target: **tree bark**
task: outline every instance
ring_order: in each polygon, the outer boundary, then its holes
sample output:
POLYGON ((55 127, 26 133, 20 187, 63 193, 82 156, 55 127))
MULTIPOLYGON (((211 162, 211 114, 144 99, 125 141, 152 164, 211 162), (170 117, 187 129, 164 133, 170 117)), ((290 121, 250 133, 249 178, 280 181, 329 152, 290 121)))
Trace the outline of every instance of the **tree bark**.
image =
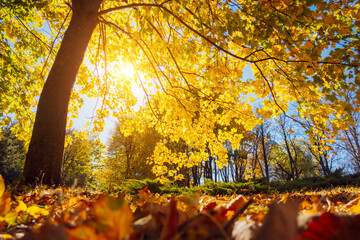
POLYGON ((23 175, 25 183, 34 184, 42 183, 49 185, 57 185, 61 184, 62 176, 63 154, 68 106, 72 89, 80 66, 83 60, 85 52, 93 32, 98 22, 98 13, 102 0, 73 0, 72 5, 73 15, 58 52, 41 94, 38 105, 36 115, 32 136, 26 158, 23 175))

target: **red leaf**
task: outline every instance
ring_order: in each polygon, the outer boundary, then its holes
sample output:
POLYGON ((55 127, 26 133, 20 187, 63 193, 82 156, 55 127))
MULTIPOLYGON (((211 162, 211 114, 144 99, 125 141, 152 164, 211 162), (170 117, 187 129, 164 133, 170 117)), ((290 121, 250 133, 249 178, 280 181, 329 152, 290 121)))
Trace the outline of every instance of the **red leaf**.
POLYGON ((302 238, 313 240, 326 240, 345 239, 349 239, 348 229, 345 223, 338 217, 331 213, 328 212, 321 215, 318 219, 316 218, 312 219, 307 231, 302 234, 301 237, 302 238))
POLYGON ((179 221, 179 217, 180 215, 176 207, 176 202, 172 197, 169 208, 169 212, 166 219, 161 236, 161 239, 163 240, 172 239, 176 234, 177 229, 179 221))

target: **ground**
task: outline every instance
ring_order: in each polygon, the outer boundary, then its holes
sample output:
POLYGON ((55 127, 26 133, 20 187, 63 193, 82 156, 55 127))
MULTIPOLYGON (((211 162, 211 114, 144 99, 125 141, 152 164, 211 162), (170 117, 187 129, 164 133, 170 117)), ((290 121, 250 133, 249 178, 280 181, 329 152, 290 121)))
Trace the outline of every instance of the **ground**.
POLYGON ((317 191, 304 191, 281 194, 249 194, 245 191, 231 196, 209 196, 199 192, 186 195, 167 195, 153 194, 146 188, 133 195, 128 194, 124 191, 114 194, 105 194, 100 192, 66 188, 48 189, 44 187, 19 191, 15 188, 8 191, 0 181, 0 239, 54 239, 58 240, 73 239, 195 239, 234 239, 238 240, 249 239, 356 239, 360 234, 360 187, 347 187, 329 189, 317 191))

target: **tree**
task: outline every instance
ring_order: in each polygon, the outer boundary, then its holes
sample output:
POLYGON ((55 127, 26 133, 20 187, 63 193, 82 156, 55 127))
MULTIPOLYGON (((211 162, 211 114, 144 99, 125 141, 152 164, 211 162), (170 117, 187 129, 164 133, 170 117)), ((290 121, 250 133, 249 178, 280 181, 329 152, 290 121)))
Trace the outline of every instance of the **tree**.
POLYGON ((350 159, 350 164, 355 167, 356 171, 360 171, 360 138, 359 134, 360 128, 360 113, 358 112, 353 112, 352 115, 354 121, 354 125, 351 126, 347 129, 342 130, 341 134, 338 139, 337 144, 338 145, 340 150, 350 159))
POLYGON ((93 0, 89 1, 79 0, 74 0, 72 3, 73 15, 71 21, 62 41, 62 43, 42 91, 37 109, 32 136, 27 154, 24 170, 24 175, 26 183, 34 183, 40 179, 46 184, 59 184, 62 180, 62 162, 64 146, 66 123, 69 102, 72 88, 74 84, 80 66, 83 60, 86 49, 95 28, 98 23, 98 17, 97 13, 101 4, 101 0, 93 0))
POLYGON ((69 129, 66 134, 68 142, 65 147, 64 154, 63 164, 64 168, 63 175, 63 181, 66 186, 72 186, 75 184, 81 187, 87 187, 91 186, 94 182, 94 169, 95 165, 100 161, 103 149, 104 148, 99 139, 89 137, 87 132, 80 132, 69 129))
POLYGON ((2 129, 3 138, 0 141, 0 174, 3 176, 6 186, 16 180, 19 180, 22 172, 25 159, 25 150, 23 142, 19 140, 11 130, 11 126, 9 126, 2 129))
POLYGON ((288 180, 293 180, 299 178, 312 176, 316 174, 315 167, 314 159, 312 155, 308 149, 305 140, 293 139, 292 138, 290 146, 290 153, 296 160, 296 171, 295 173, 294 168, 289 160, 289 152, 286 150, 289 145, 287 145, 284 139, 281 145, 275 145, 272 152, 274 175, 275 179, 288 180))
MULTIPOLYGON (((158 2, 154 1, 133 1, 71 0, 71 21, 64 24, 67 28, 40 96, 35 121, 24 170, 25 182, 33 183, 40 178, 47 184, 61 183, 62 158, 69 98, 80 100, 79 94, 73 88, 77 76, 77 84, 90 95, 100 92, 103 103, 97 114, 98 120, 106 117, 111 109, 120 110, 114 115, 131 114, 130 108, 133 101, 129 96, 129 81, 124 80, 119 92, 110 87, 116 74, 107 71, 110 62, 127 59, 138 73, 138 83, 143 86, 147 96, 147 118, 151 118, 158 131, 175 141, 183 139, 187 145, 197 149, 194 164, 202 161, 208 147, 220 166, 226 165, 227 152, 223 143, 228 140, 235 146, 241 139, 242 135, 234 132, 229 126, 232 120, 249 131, 262 121, 255 116, 251 103, 253 96, 264 100, 262 108, 257 111, 264 118, 275 117, 287 110, 289 102, 297 102, 303 118, 312 118, 317 128, 325 122, 335 121, 337 126, 347 126, 351 108, 343 96, 345 91, 359 92, 359 34, 357 25, 359 20, 359 3, 351 1, 332 2, 307 0, 302 2, 290 1, 186 1, 179 0, 158 2), (88 66, 80 67, 88 46, 87 57, 90 63, 106 70, 101 79, 94 77, 86 70, 88 66), (242 75, 249 64, 253 72, 254 79, 243 79, 242 75), (220 125, 223 130, 216 134, 211 130, 220 125), (152 108, 157 101, 160 108, 156 111, 152 108), (249 93, 253 94, 251 98, 242 98, 249 93)), ((30 18, 25 26, 36 36, 38 19, 30 18)), ((29 8, 16 3, 2 4, 6 11, 14 6, 24 9, 29 8)), ((5 41, 19 42, 7 32, 2 30, 5 41)), ((327 139, 333 138, 334 127, 326 133, 327 139)), ((66 20, 66 15, 55 14, 54 18, 66 20)), ((9 89, 14 89, 17 83, 11 82, 9 89)), ((39 8, 39 12, 47 12, 49 8, 39 8)), ((55 3, 45 2, 54 9, 55 3)), ((63 4, 60 9, 70 9, 63 4)))
POLYGON ((288 179, 298 179, 299 177, 299 167, 298 169, 299 153, 298 148, 295 143, 295 138, 291 138, 291 133, 293 133, 293 131, 289 126, 288 122, 285 115, 283 115, 285 114, 281 115, 278 122, 279 124, 279 129, 281 133, 286 153, 288 160, 288 164, 290 168, 289 172, 287 172, 288 176, 288 179))
POLYGON ((148 158, 152 156, 155 147, 160 138, 158 133, 153 129, 145 127, 145 129, 138 129, 130 134, 132 135, 125 135, 121 129, 123 126, 121 122, 118 122, 112 133, 111 139, 109 141, 107 151, 107 156, 104 163, 103 170, 104 171, 103 178, 107 184, 120 184, 127 179, 136 179, 153 178, 155 177, 151 170, 152 169, 152 165, 148 163, 148 158))

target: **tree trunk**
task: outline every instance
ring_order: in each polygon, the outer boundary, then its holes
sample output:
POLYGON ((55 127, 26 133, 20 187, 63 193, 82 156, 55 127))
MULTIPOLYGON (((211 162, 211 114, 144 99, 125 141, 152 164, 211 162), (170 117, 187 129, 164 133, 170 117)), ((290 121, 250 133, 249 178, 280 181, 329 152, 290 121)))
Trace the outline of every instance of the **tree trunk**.
POLYGON ((92 34, 98 22, 97 14, 102 0, 73 0, 72 5, 73 15, 68 28, 64 36, 62 43, 41 94, 38 105, 36 115, 32 136, 26 158, 23 175, 25 182, 32 184, 41 183, 49 185, 56 185, 61 184, 62 176, 63 154, 68 107, 71 91, 75 82, 77 74, 92 34))
POLYGON ((263 156, 265 172, 265 177, 267 180, 268 181, 270 180, 269 175, 268 157, 267 152, 267 148, 265 140, 264 125, 263 123, 261 126, 260 124, 260 135, 261 139, 260 139, 263 152, 263 156))

